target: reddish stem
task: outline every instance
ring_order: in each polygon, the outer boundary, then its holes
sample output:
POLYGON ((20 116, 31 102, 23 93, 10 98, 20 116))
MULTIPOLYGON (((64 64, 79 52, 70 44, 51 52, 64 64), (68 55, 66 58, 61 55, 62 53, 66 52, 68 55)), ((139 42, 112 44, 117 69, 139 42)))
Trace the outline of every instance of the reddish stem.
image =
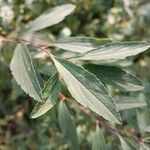
POLYGON ((60 101, 65 101, 67 99, 65 95, 61 93, 59 93, 60 101))
POLYGON ((40 49, 45 52, 46 52, 49 57, 50 59, 51 57, 51 55, 49 51, 48 50, 48 46, 46 45, 36 45, 29 41, 23 40, 25 39, 19 40, 11 38, 6 38, 2 37, 2 41, 7 42, 17 43, 16 44, 23 42, 25 45, 29 45, 40 49))

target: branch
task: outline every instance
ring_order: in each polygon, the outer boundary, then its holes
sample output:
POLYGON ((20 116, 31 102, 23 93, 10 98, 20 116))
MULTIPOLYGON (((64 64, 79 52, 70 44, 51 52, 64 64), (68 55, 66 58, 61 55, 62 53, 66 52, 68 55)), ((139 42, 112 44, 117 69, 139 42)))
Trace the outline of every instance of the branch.
MULTIPOLYGON (((87 115, 91 117, 95 122, 98 127, 100 125, 106 128, 106 130, 112 132, 110 133, 115 133, 117 136, 117 134, 121 134, 124 135, 120 132, 122 131, 115 128, 113 128, 109 126, 98 117, 97 117, 90 112, 88 111, 80 105, 74 102, 68 98, 62 93, 59 93, 60 100, 62 101, 66 100, 70 103, 71 103, 77 108, 81 111, 85 113, 87 115)), ((23 44, 28 45, 38 48, 47 53, 48 56, 51 60, 51 54, 48 49, 50 47, 46 45, 36 45, 29 41, 23 40, 25 39, 19 39, 21 40, 17 39, 9 38, 0 37, 0 40, 5 42, 9 42, 18 44, 19 43, 25 43, 23 44)), ((142 137, 139 139, 133 132, 127 131, 125 136, 126 136, 130 137, 135 138, 133 139, 139 143, 142 141, 140 140, 144 138, 142 137)))
POLYGON ((50 59, 51 59, 51 54, 48 49, 49 47, 46 45, 36 45, 29 41, 22 39, 18 39, 10 38, 0 37, 0 39, 1 41, 15 43, 15 44, 24 43, 25 45, 29 45, 34 47, 37 48, 41 49, 42 51, 46 52, 50 59))
POLYGON ((62 93, 59 93, 59 94, 62 99, 59 100, 62 100, 63 98, 63 102, 65 100, 72 104, 78 109, 82 112, 86 114, 88 117, 89 115, 91 119, 92 118, 96 124, 96 126, 100 126, 98 125, 102 126, 108 131, 116 135, 119 134, 124 136, 131 137, 136 141, 139 143, 141 143, 141 140, 142 136, 140 139, 133 133, 135 132, 127 131, 126 130, 126 134, 121 133, 121 130, 119 130, 115 128, 113 128, 108 125, 99 118, 101 117, 97 117, 90 112, 88 111, 80 105, 71 100, 62 93))

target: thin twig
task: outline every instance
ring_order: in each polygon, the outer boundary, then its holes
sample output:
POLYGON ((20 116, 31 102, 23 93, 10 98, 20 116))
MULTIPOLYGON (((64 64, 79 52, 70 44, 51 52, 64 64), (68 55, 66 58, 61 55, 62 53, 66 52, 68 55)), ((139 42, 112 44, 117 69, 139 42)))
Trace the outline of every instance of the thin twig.
POLYGON ((1 40, 5 42, 9 42, 18 44, 22 42, 23 43, 26 45, 29 45, 40 49, 45 52, 46 52, 49 57, 50 59, 51 57, 51 55, 49 51, 48 50, 49 47, 46 45, 36 45, 29 41, 23 39, 19 40, 18 39, 8 38, 2 37, 1 40))

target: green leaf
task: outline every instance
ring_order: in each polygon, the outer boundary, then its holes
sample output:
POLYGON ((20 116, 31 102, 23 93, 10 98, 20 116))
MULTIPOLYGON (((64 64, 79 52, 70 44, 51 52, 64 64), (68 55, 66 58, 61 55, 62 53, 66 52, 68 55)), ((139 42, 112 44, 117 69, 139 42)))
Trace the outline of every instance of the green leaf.
POLYGON ((118 102, 117 105, 119 110, 132 109, 143 107, 147 106, 146 102, 142 100, 133 100, 135 101, 128 100, 130 101, 118 102))
POLYGON ((14 53, 13 57, 11 61, 10 68, 14 77, 15 78, 17 82, 21 87, 27 94, 37 101, 42 101, 42 92, 41 94, 42 88, 41 90, 40 84, 38 80, 36 72, 34 67, 33 64, 32 60, 27 47, 26 46, 22 44, 18 44, 14 52, 14 53))
POLYGON ((48 27, 56 24, 62 21, 63 19, 64 21, 64 18, 72 12, 74 11, 75 7, 75 5, 71 4, 67 4, 59 6, 58 6, 49 11, 46 12, 39 17, 33 21, 28 25, 29 31, 37 31, 48 27))
POLYGON ((75 52, 79 53, 83 53, 99 47, 102 45, 107 44, 105 43, 109 43, 112 41, 108 39, 103 38, 105 39, 92 38, 90 37, 66 37, 61 39, 60 39, 56 41, 53 45, 59 48, 66 50, 75 52))
POLYGON ((81 54, 77 56, 77 59, 84 60, 102 60, 119 59, 123 59, 129 56, 137 55, 138 54, 145 51, 146 50, 150 48, 150 44, 142 42, 112 42, 114 43, 107 44, 103 46, 101 46, 98 48, 85 53, 81 54))
POLYGON ((63 78, 70 92, 75 99, 84 106, 89 108, 93 111, 102 116, 106 119, 113 122, 120 123, 121 120, 120 115, 117 109, 113 99, 112 97, 108 95, 108 93, 106 89, 101 82, 97 79, 95 75, 80 67, 66 60, 52 56, 52 58, 58 71, 63 78))
POLYGON ((56 74, 53 76, 46 82, 42 91, 42 96, 44 100, 47 99, 48 99, 54 88, 58 78, 58 75, 56 74))
POLYGON ((36 118, 41 116, 42 115, 43 115, 53 107, 56 103, 52 102, 51 100, 47 99, 47 100, 42 101, 44 102, 37 102, 35 106, 30 115, 31 118, 36 118))
POLYGON ((122 96, 118 98, 122 100, 118 102, 117 101, 117 105, 119 110, 132 109, 139 108, 147 106, 147 103, 145 102, 145 98, 143 94, 141 94, 137 97, 132 97, 122 96))
POLYGON ((63 133, 65 138, 70 144, 71 149, 76 150, 78 149, 78 144, 77 137, 76 128, 74 122, 73 123, 67 107, 65 103, 61 101, 59 104, 58 111, 59 115, 58 113, 59 124, 63 133))
POLYGON ((92 150, 107 150, 107 144, 106 144, 104 136, 101 130, 100 130, 98 126, 97 125, 96 129, 93 140, 92 145, 92 150))
POLYGON ((95 65, 91 65, 93 64, 89 65, 84 65, 84 68, 96 75, 97 77, 105 83, 111 85, 113 85, 120 89, 124 91, 136 91, 141 90, 143 89, 143 85, 142 84, 137 78, 130 74, 126 72, 120 68, 112 66, 95 65))
POLYGON ((130 150, 130 148, 123 138, 119 135, 117 136, 119 137, 121 144, 122 150, 130 150))
POLYGON ((146 112, 145 107, 142 112, 142 110, 136 109, 136 116, 138 124, 138 126, 142 135, 146 134, 144 133, 147 132, 147 121, 148 119, 146 117, 146 112))
POLYGON ((56 75, 52 77, 46 82, 46 83, 42 92, 43 94, 43 100, 44 98, 43 102, 37 102, 37 103, 32 112, 31 113, 31 118, 36 118, 44 114, 53 107, 56 103, 58 99, 58 95, 61 90, 61 85, 57 78, 57 75, 56 75))

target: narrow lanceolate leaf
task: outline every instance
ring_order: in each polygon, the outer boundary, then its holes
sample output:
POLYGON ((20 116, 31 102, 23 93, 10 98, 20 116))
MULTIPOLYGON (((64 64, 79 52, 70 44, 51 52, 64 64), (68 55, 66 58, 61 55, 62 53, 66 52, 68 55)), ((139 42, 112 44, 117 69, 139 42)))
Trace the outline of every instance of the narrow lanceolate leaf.
POLYGON ((72 95, 78 102, 84 106, 89 108, 93 111, 102 116, 106 119, 113 122, 120 123, 120 115, 113 100, 111 96, 109 96, 107 91, 101 82, 97 79, 95 75, 80 67, 66 60, 52 56, 52 58, 58 71, 63 78, 67 86, 67 87, 72 95))
POLYGON ((72 120, 67 107, 65 103, 61 101, 58 108, 58 114, 59 124, 63 133, 63 134, 65 138, 69 143, 70 145, 70 149, 74 150, 78 150, 78 146, 77 137, 76 128, 74 122, 72 120))
POLYGON ((126 91, 136 91, 141 90, 143 89, 143 85, 142 84, 137 78, 130 74, 126 72, 120 68, 112 66, 95 65, 84 65, 84 68, 96 75, 97 77, 105 83, 110 85, 114 85, 115 86, 121 90, 126 91))
POLYGON ((45 100, 42 102, 37 102, 35 106, 30 115, 31 118, 36 118, 41 116, 42 115, 43 115, 52 108, 55 104, 54 102, 50 102, 52 101, 48 99, 46 100, 45 100))
POLYGON ((35 31, 43 29, 56 24, 60 22, 68 15, 75 9, 75 5, 71 4, 66 4, 64 5, 58 6, 49 11, 46 12, 36 19, 30 23, 28 27, 29 29, 29 31, 35 31))
POLYGON ((119 137, 121 144, 122 150, 130 150, 130 148, 123 138, 119 135, 117 136, 119 137))
POLYGON ((143 107, 147 106, 147 104, 145 100, 145 96, 142 94, 141 94, 137 97, 133 97, 121 96, 117 98, 117 97, 115 98, 121 100, 117 102, 117 105, 119 110, 132 109, 143 107))
POLYGON ((88 52, 78 55, 77 59, 84 60, 100 60, 117 59, 123 59, 129 56, 137 55, 138 54, 145 51, 146 50, 150 48, 150 44, 142 42, 112 42, 114 43, 107 44, 103 46, 101 46, 98 48, 94 50, 92 50, 88 52))
POLYGON ((92 150, 107 150, 107 144, 106 144, 104 136, 102 132, 99 128, 100 127, 96 127, 96 129, 92 143, 92 150))
POLYGON ((142 100, 136 100, 138 101, 134 100, 135 101, 130 100, 132 101, 128 101, 118 102, 117 105, 119 110, 132 109, 143 107, 147 106, 146 102, 142 100))
POLYGON ((67 38, 63 38, 56 41, 53 45, 59 48, 70 51, 79 53, 83 53, 89 51, 93 49, 95 49, 105 44, 107 44, 111 42, 111 40, 107 39, 103 38, 105 39, 92 38, 88 37, 65 37, 67 38))
POLYGON ((14 53, 13 57, 11 61, 10 68, 14 77, 19 85, 20 85, 22 89, 34 99, 37 101, 41 101, 42 100, 42 96, 40 84, 38 80, 34 66, 27 47, 26 46, 22 44, 18 44, 14 52, 14 53))
POLYGON ((32 112, 31 113, 31 118, 36 118, 44 114, 49 110, 56 104, 58 97, 58 95, 61 90, 61 85, 59 81, 57 80, 56 75, 54 76, 48 80, 44 87, 43 92, 42 90, 43 101, 41 102, 37 102, 37 103, 32 112))

